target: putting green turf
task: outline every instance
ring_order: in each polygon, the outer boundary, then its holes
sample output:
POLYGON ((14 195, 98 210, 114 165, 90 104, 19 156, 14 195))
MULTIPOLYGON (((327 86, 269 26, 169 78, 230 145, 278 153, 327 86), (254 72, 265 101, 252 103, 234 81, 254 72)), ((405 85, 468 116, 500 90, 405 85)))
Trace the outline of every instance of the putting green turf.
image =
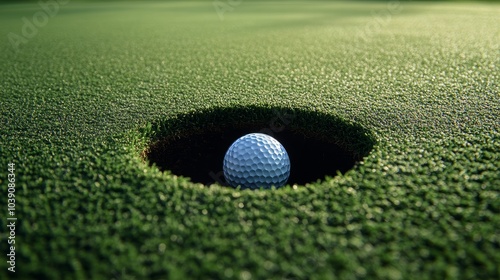
MULTIPOLYGON (((4 4, 0 10, 0 199, 7 201, 7 163, 16 163, 16 277, 26 279, 181 279, 214 278, 266 279, 275 278, 300 279, 354 278, 413 279, 433 278, 498 279, 500 258, 500 122, 499 67, 500 5, 480 3, 435 3, 401 2, 397 9, 390 9, 385 2, 244 2, 219 18, 210 0, 201 2, 93 3, 69 2, 32 37, 15 49, 7 39, 10 32, 22 35, 23 17, 30 19, 40 8, 35 4, 4 4), (303 186, 288 186, 274 191, 242 191, 215 185, 206 187, 148 166, 139 156, 151 132, 147 124, 167 121, 179 114, 245 106, 274 107, 315 111, 361 126, 372 134, 376 143, 365 159, 345 174, 303 186)), ((13 277, 4 258, 8 251, 6 224, 7 206, 2 202, 2 216, 0 278, 13 277)))

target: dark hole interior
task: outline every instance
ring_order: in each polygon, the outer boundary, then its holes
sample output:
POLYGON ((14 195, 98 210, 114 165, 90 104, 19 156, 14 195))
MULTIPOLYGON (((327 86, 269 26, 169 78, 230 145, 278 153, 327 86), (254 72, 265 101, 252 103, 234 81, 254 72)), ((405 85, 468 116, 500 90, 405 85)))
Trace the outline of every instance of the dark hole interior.
POLYGON ((208 185, 214 183, 226 185, 222 170, 223 159, 228 148, 236 139, 246 134, 256 132, 266 133, 272 136, 282 143, 289 155, 291 163, 291 173, 287 183, 288 185, 308 183, 323 179, 327 176, 335 176, 339 170, 342 174, 352 168, 360 157, 329 141, 311 136, 303 131, 299 132, 292 129, 280 129, 280 132, 260 128, 254 125, 231 127, 193 131, 184 133, 180 133, 175 136, 165 137, 154 142, 145 153, 145 157, 149 160, 150 164, 155 164, 161 171, 170 170, 173 174, 190 178, 191 181, 208 185))

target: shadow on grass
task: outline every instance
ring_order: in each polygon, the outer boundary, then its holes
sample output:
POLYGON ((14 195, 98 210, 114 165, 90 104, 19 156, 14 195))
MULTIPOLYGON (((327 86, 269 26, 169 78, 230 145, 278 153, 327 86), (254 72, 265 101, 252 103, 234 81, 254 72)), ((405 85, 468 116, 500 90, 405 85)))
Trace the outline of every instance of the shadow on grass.
POLYGON ((291 173, 287 184, 303 184, 321 180, 328 176, 335 176, 339 172, 344 173, 355 166, 356 162, 360 160, 370 152, 375 142, 371 133, 359 125, 350 123, 335 116, 308 110, 271 107, 248 106, 242 107, 219 108, 183 114, 153 124, 147 134, 151 138, 150 145, 143 151, 143 157, 151 164, 163 171, 168 170, 177 175, 191 178, 193 182, 202 183, 208 185, 214 183, 225 185, 222 169, 223 158, 230 145, 238 138, 246 134, 256 132, 269 134, 282 143, 289 155, 291 163, 291 173))

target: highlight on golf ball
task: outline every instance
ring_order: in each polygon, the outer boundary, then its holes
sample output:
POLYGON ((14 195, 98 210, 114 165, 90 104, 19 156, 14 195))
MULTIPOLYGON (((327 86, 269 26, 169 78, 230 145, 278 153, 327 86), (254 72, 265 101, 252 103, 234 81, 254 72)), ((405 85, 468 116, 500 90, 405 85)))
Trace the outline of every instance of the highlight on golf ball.
POLYGON ((229 148, 225 155, 223 163, 223 172, 228 184, 235 188, 239 186, 243 189, 249 188, 254 189, 263 188, 268 189, 273 186, 277 188, 281 187, 286 184, 290 174, 290 161, 286 151, 279 141, 268 135, 260 133, 252 133, 243 136, 236 140, 229 148))

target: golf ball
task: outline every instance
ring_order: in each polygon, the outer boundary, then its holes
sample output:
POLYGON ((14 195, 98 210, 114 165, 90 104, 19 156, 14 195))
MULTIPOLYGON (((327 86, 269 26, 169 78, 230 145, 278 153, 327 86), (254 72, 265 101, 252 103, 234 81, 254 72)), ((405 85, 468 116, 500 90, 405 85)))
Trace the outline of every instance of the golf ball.
POLYGON ((231 186, 236 187, 255 189, 262 188, 280 187, 285 184, 290 174, 290 161, 287 153, 284 147, 275 139, 269 135, 258 133, 252 133, 243 136, 236 140, 229 148, 225 155, 223 163, 223 172, 226 180, 231 186))

